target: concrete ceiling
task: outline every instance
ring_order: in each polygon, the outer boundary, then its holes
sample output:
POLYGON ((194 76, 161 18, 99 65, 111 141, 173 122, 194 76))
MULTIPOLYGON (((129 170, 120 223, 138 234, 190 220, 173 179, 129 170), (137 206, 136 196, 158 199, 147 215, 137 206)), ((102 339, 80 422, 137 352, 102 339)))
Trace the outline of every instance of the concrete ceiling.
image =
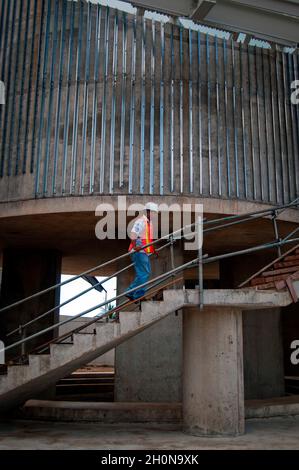
POLYGON ((135 6, 168 14, 173 16, 186 17, 198 22, 222 29, 228 30, 234 32, 242 32, 254 37, 268 41, 290 46, 296 46, 299 42, 299 0, 186 0, 134 0, 129 2, 135 6))

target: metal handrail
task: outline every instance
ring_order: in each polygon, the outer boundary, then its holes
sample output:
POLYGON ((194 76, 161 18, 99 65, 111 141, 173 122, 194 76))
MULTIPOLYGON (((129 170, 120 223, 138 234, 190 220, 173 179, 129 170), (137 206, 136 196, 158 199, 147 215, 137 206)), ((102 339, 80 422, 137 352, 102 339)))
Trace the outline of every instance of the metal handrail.
MULTIPOLYGON (((101 264, 87 270, 73 277, 72 278, 56 284, 36 293, 29 296, 25 298, 11 304, 1 308, 0 313, 9 309, 17 306, 29 300, 31 300, 52 290, 67 284, 87 274, 89 274, 101 268, 108 266, 108 265, 125 258, 133 253, 129 251, 121 255, 101 264)), ((152 246, 161 241, 169 239, 169 237, 174 236, 189 228, 194 227, 195 223, 184 226, 173 232, 159 238, 147 244, 143 245, 143 249, 152 246)))
MULTIPOLYGON (((110 264, 125 258, 131 254, 129 251, 123 254, 89 269, 71 278, 56 284, 9 305, 5 306, 0 309, 0 313, 10 309, 50 291, 74 281, 85 275, 93 272, 110 264)), ((225 222, 230 220, 239 219, 236 223, 242 223, 252 219, 250 216, 254 216, 260 214, 260 218, 264 214, 271 214, 276 211, 283 211, 292 207, 296 207, 299 203, 299 197, 287 204, 278 206, 274 206, 270 208, 250 213, 236 215, 210 220, 204 221, 203 224, 206 225, 212 224, 218 222, 225 222), (245 217, 247 218, 245 220, 241 219, 245 217)), ((193 224, 186 225, 175 231, 157 239, 145 245, 144 248, 152 246, 159 242, 170 238, 181 233, 187 229, 194 227, 197 223, 191 223, 193 224)), ((229 224, 221 225, 212 229, 216 230, 230 225, 229 224)), ((202 231, 213 231, 210 229, 205 229, 202 231)))
MULTIPOLYGON (((49 310, 34 318, 26 323, 23 324, 6 334, 6 337, 9 337, 14 334, 21 331, 25 328, 33 324, 37 321, 45 317, 54 311, 64 306, 77 299, 83 295, 94 289, 99 285, 101 285, 107 282, 114 277, 134 266, 134 263, 132 263, 127 266, 114 273, 108 277, 101 281, 80 292, 74 296, 60 304, 55 306, 49 310)), ((171 244, 171 241, 156 250, 157 252, 161 251, 171 244)), ((109 303, 112 300, 108 300, 109 303)))
MULTIPOLYGON (((20 340, 12 344, 5 347, 3 351, 7 351, 17 346, 24 344, 30 340, 40 336, 57 328, 89 313, 108 304, 117 300, 142 288, 147 287, 152 284, 158 281, 163 281, 167 277, 171 276, 192 266, 197 264, 199 258, 195 258, 195 259, 167 272, 160 275, 148 281, 122 293, 110 299, 88 309, 62 321, 54 324, 42 330, 20 340)), ((95 322, 99 320, 100 316, 95 319, 95 322)))
MULTIPOLYGON (((128 294, 132 293, 138 289, 146 287, 159 281, 161 282, 165 279, 182 271, 198 264, 199 260, 198 257, 178 267, 160 275, 134 288, 117 295, 113 298, 103 302, 80 313, 62 321, 52 325, 28 337, 26 337, 4 348, 5 352, 17 346, 25 344, 28 341, 44 334, 72 321, 77 318, 79 318, 94 310, 123 297, 128 294)), ((204 255, 200 261, 204 264, 211 263, 218 260, 240 255, 277 247, 292 243, 299 242, 299 238, 295 239, 289 239, 287 235, 284 239, 260 245, 246 249, 215 256, 213 257, 208 257, 208 255, 204 255)), ((101 317, 95 317, 94 322, 96 322, 110 312, 105 312, 101 317)), ((72 331, 68 333, 71 337, 72 331)))

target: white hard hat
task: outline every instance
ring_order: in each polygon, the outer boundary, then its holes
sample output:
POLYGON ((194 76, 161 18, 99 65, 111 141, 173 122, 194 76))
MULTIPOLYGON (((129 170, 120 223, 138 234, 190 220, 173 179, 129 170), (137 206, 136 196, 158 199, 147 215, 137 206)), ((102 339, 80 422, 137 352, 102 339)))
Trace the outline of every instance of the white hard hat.
POLYGON ((158 209, 158 205, 156 203, 152 202, 148 202, 147 204, 146 202, 145 209, 148 210, 149 210, 153 212, 159 212, 158 209))

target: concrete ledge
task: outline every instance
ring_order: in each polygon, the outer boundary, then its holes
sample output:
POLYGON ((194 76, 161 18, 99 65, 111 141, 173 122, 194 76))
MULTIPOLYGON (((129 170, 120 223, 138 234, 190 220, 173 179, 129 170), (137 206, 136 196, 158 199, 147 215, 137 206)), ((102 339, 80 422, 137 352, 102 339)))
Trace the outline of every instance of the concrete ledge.
POLYGON ((180 403, 140 403, 92 402, 44 401, 46 400, 28 400, 20 411, 20 415, 25 418, 43 420, 76 422, 80 421, 110 423, 167 423, 180 424, 182 419, 182 409, 180 403))
POLYGON ((299 395, 294 396, 278 397, 277 398, 257 400, 247 400, 245 403, 245 415, 246 419, 255 418, 263 418, 283 416, 299 415, 299 395))
MULTIPOLYGON (((257 308, 261 309, 277 307, 283 307, 289 305, 292 301, 290 294, 285 292, 255 290, 251 288, 245 288, 241 289, 208 289, 204 290, 203 297, 204 307, 229 307, 240 308, 244 310, 257 308)), ((165 309, 167 311, 167 306, 175 304, 187 307, 198 306, 199 304, 199 292, 195 289, 180 289, 176 290, 165 290, 163 293, 163 298, 166 304, 165 309)))
MULTIPOLYGON (((18 417, 30 419, 52 421, 77 422, 100 422, 105 424, 132 423, 146 423, 169 424, 181 425, 182 421, 182 408, 181 403, 165 403, 131 402, 77 402, 61 401, 29 400, 25 404, 17 413, 18 417)), ((245 418, 248 419, 299 415, 299 396, 287 396, 261 400, 249 400, 245 401, 245 418)))
MULTIPOLYGON (((45 214, 85 212, 90 212, 94 214, 98 204, 105 203, 111 204, 117 210, 117 197, 125 194, 114 194, 112 195, 72 196, 50 197, 38 199, 32 198, 27 199, 7 200, 0 201, 1 209, 0 214, 0 218, 25 216, 39 214, 45 214)), ((237 215, 272 208, 271 204, 262 202, 210 197, 203 197, 188 195, 168 195, 166 194, 162 196, 154 195, 150 199, 158 204, 165 203, 169 205, 174 204, 191 204, 199 203, 203 204, 205 213, 218 214, 226 214, 237 215)), ((295 209, 288 209, 279 214, 278 219, 295 223, 299 223, 299 211, 295 209)), ((148 195, 135 195, 126 195, 127 206, 133 203, 145 204, 148 200, 148 195)))

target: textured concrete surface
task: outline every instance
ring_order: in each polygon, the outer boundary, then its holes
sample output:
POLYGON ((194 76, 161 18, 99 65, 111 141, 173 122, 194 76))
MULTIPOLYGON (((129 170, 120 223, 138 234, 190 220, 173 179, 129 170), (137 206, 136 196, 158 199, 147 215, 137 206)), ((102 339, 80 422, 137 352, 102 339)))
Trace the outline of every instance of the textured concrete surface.
MULTIPOLYGON (((172 314, 146 330, 131 338, 116 348, 115 361, 115 401, 122 402, 177 402, 182 400, 182 311, 178 315, 172 314)), ((158 262, 151 260, 152 276, 155 277, 171 269, 172 265, 169 250, 167 249, 160 252, 158 262)), ((125 272, 118 276, 117 283, 118 292, 123 292, 133 279, 133 272, 129 274, 125 272)), ((174 248, 174 265, 178 266, 184 263, 183 252, 179 243, 174 248)), ((122 321, 127 321, 125 316, 122 321)), ((142 308, 147 308, 144 304, 142 308)))
POLYGON ((0 422, 0 450, 27 449, 41 450, 46 449, 63 449, 67 450, 92 449, 102 450, 109 449, 131 449, 136 450, 140 449, 169 450, 191 449, 195 450, 206 449, 299 449, 299 417, 288 417, 284 418, 274 418, 246 421, 246 434, 235 438, 223 437, 196 437, 184 434, 181 430, 173 425, 156 426, 150 425, 106 425, 86 423, 49 423, 17 420, 0 422))
POLYGON ((84 421, 104 423, 175 423, 179 424, 182 418, 181 413, 181 403, 145 403, 139 402, 135 403, 102 402, 76 402, 58 401, 36 400, 28 400, 24 406, 16 416, 22 418, 61 421, 67 422, 72 421, 84 421))
POLYGON ((212 309, 206 308, 202 310, 188 309, 183 318, 183 397, 182 404, 184 429, 191 434, 198 435, 238 435, 244 433, 244 396, 243 373, 242 322, 242 313, 240 309, 229 307, 216 307, 212 309))
POLYGON ((248 400, 245 402, 246 408, 246 418, 265 418, 279 416, 284 416, 299 415, 299 395, 294 395, 292 396, 285 396, 272 398, 268 399, 258 400, 248 400))
POLYGON ((243 318, 244 364, 244 377, 245 399, 260 399, 283 396, 285 392, 283 358, 283 344, 281 328, 281 308, 272 309, 243 311, 243 318))
MULTIPOLYGON (((182 424, 182 404, 179 402, 174 403, 170 402, 166 403, 130 402, 82 402, 58 401, 42 399, 28 400, 24 406, 14 414, 14 418, 22 418, 62 422, 73 421, 77 422, 82 421, 89 422, 110 423, 159 423, 173 423, 182 424)), ((299 395, 294 395, 258 400, 245 400, 245 416, 247 419, 252 418, 262 418, 290 416, 299 415, 299 395)))

